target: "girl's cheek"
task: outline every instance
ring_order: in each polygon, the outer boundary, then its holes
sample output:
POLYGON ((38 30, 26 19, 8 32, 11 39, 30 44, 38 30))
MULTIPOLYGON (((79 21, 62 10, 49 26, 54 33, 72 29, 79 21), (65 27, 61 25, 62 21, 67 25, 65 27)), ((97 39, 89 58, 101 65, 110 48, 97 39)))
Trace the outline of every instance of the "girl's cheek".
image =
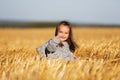
POLYGON ((68 37, 70 35, 68 34, 65 36, 68 37))
POLYGON ((68 34, 67 38, 67 40, 69 36, 68 34))
POLYGON ((57 35, 61 36, 63 34, 60 33, 57 35))
POLYGON ((61 33, 58 33, 58 37, 60 34, 61 33))

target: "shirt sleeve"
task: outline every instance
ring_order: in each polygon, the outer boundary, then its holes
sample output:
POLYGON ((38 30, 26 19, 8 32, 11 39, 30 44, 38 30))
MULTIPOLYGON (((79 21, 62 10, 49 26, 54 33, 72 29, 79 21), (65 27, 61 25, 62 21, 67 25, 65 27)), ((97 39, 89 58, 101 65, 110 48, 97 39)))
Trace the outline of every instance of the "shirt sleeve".
POLYGON ((60 43, 60 39, 59 41, 56 37, 54 37, 48 41, 48 44, 46 48, 47 48, 47 50, 51 52, 55 52, 57 48, 59 43, 60 43))
POLYGON ((47 47, 47 42, 45 43, 40 46, 36 48, 37 53, 42 57, 40 58, 45 57, 46 57, 45 50, 46 45, 47 47))

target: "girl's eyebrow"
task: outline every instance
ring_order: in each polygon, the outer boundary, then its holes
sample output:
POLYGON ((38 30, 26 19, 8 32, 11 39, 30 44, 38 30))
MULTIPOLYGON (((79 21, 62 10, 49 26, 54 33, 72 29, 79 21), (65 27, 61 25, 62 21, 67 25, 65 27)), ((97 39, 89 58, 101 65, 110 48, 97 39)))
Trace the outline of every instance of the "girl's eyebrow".
POLYGON ((68 33, 70 32, 66 32, 64 33, 68 33))

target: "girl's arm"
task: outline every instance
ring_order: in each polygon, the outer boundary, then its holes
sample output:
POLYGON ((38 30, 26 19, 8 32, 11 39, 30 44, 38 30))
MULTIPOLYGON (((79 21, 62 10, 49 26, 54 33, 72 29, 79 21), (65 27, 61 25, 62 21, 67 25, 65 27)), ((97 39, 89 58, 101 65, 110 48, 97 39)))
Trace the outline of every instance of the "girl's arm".
POLYGON ((44 57, 46 57, 45 51, 46 45, 47 47, 47 42, 44 44, 43 44, 40 46, 36 48, 37 53, 39 54, 41 58, 44 57))
POLYGON ((55 52, 57 48, 59 43, 60 43, 60 40, 55 37, 54 37, 48 41, 48 43, 47 47, 46 47, 49 52, 55 52))

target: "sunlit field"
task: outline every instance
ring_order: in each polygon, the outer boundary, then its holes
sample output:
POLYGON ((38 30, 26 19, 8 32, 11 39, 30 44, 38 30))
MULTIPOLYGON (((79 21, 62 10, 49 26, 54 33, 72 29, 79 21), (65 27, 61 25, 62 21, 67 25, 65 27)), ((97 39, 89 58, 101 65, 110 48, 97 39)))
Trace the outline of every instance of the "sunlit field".
POLYGON ((67 60, 62 60, 58 59, 54 60, 50 59, 48 60, 45 58, 41 60, 40 61, 39 56, 36 51, 36 48, 44 43, 54 36, 55 28, 36 28, 21 29, 1 28, 0 31, 0 80, 120 80, 120 28, 73 28, 73 33, 75 41, 78 45, 79 46, 76 50, 74 54, 80 58, 77 60, 73 60, 70 62, 65 61, 67 60))

